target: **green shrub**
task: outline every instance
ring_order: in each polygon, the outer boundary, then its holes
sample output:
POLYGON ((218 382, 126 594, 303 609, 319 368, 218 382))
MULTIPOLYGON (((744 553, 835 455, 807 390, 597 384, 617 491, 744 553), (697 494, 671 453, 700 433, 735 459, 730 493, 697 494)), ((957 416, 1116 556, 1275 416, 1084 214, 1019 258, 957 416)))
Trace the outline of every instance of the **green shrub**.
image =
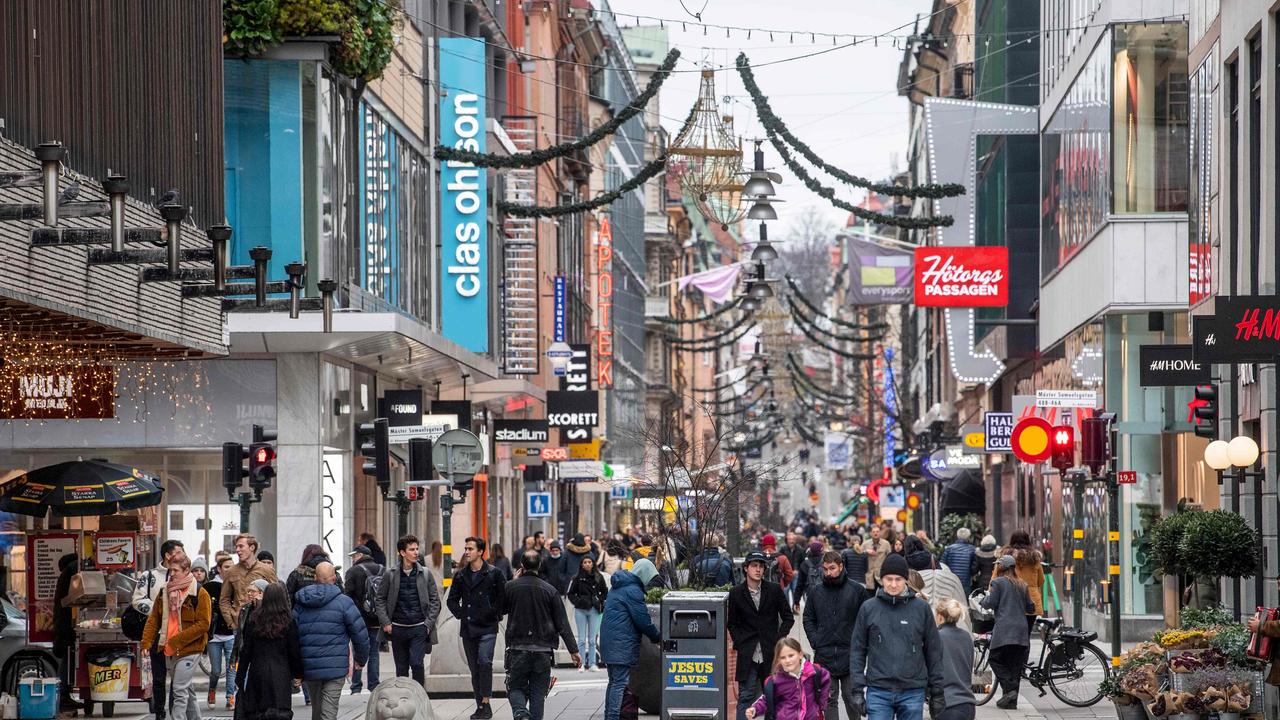
POLYGON ((1181 541, 1192 516, 1202 511, 1180 509, 1173 514, 1160 518, 1152 524, 1148 532, 1150 543, 1149 551, 1155 568, 1162 574, 1174 576, 1181 576, 1189 573, 1195 567, 1187 568, 1182 564, 1181 541))
POLYGON ((395 43, 395 33, 401 20, 398 0, 225 0, 223 5, 224 53, 237 57, 256 56, 282 42, 285 36, 337 35, 340 40, 333 45, 331 61, 336 72, 364 82, 378 79, 391 59, 395 43))
POLYGON ((1256 571, 1260 558, 1257 543, 1257 533, 1239 514, 1226 510, 1192 512, 1178 543, 1178 553, 1182 567, 1188 572, 1195 570, 1210 573, 1215 577, 1242 578, 1252 577, 1256 571))
POLYGON ((980 516, 972 513, 964 514, 951 513, 942 518, 940 525, 938 544, 945 545, 955 541, 955 532, 961 527, 966 527, 972 532, 971 542, 975 545, 979 544, 983 536, 990 534, 990 530, 985 524, 980 516))

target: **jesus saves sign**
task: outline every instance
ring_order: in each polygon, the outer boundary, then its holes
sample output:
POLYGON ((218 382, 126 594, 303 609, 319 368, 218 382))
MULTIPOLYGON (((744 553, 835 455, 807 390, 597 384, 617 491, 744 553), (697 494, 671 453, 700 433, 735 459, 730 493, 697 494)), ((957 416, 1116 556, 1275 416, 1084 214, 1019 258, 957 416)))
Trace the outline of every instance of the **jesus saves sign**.
POLYGON ((915 249, 915 268, 914 301, 918 307, 1005 307, 1008 303, 1008 250, 1004 247, 957 246, 953 247, 923 247, 915 249))

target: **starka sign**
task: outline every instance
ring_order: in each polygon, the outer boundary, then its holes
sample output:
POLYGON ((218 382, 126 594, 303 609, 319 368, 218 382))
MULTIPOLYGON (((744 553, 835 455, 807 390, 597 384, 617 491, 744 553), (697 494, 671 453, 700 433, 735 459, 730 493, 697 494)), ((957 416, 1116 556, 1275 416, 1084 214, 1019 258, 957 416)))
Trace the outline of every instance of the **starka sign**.
MULTIPOLYGON (((443 165, 441 183, 441 333, 449 340, 473 352, 488 352, 488 317, 489 294, 485 287, 487 275, 487 171, 470 163, 450 160, 443 165)), ((446 146, 481 153, 485 152, 486 96, 485 72, 486 68, 485 43, 477 38, 443 38, 439 42, 444 59, 440 63, 439 85, 448 89, 440 98, 440 143, 446 146)))
POLYGON ((597 386, 600 390, 612 387, 612 349, 613 345, 612 330, 612 310, 613 278, 611 270, 611 260, 613 253, 612 234, 608 216, 602 216, 598 233, 596 253, 597 287, 597 324, 596 328, 597 386))
POLYGON ((915 249, 915 282, 914 301, 917 306, 970 308, 975 307, 1004 307, 1008 305, 1008 251, 1006 247, 988 246, 957 246, 953 247, 921 247, 915 249))

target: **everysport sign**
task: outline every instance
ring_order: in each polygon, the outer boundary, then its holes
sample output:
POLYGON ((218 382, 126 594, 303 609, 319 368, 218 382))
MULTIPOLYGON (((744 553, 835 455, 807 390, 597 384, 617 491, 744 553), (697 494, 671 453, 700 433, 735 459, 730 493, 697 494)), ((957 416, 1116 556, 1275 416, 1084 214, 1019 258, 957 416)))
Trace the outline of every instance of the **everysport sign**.
POLYGON ((1004 307, 1008 305, 1008 251, 1006 247, 986 246, 958 246, 954 247, 924 247, 915 249, 915 269, 914 302, 916 306, 969 308, 976 307, 1004 307))

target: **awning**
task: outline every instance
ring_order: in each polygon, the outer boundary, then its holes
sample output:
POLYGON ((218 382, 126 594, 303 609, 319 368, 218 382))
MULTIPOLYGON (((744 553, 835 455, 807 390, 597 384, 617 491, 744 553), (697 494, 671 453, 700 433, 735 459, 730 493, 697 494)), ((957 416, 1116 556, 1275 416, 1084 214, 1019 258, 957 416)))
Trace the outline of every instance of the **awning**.
POLYGON ((964 470, 952 480, 943 484, 941 495, 941 511, 939 517, 944 517, 949 514, 960 514, 973 513, 981 516, 985 516, 985 488, 982 472, 975 470, 964 470))

